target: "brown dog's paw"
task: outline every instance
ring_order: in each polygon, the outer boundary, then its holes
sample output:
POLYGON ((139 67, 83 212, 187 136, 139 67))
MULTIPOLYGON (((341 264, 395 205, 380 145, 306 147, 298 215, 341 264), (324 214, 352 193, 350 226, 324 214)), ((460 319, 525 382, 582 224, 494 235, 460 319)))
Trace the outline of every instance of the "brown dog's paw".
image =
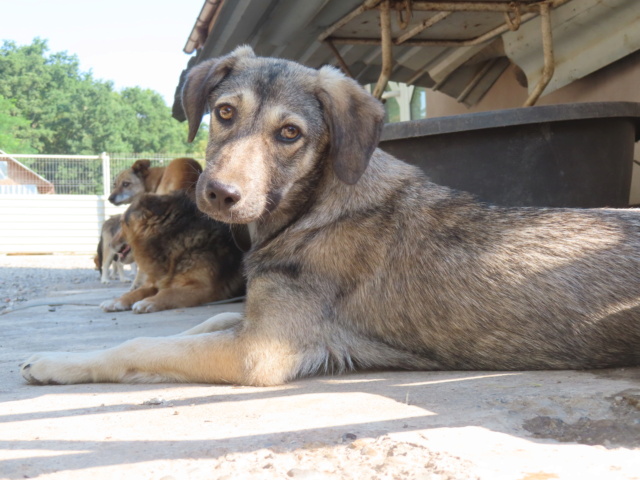
POLYGON ((118 299, 112 300, 107 300, 101 303, 100 306, 101 309, 106 312, 115 312, 129 310, 131 307, 124 304, 118 299))
POLYGON ((20 367, 22 376, 31 384, 36 385, 49 385, 62 384, 83 383, 91 380, 90 372, 86 366, 88 362, 85 354, 77 353, 43 353, 33 355, 20 367))
POLYGON ((165 308, 160 308, 157 304, 152 301, 148 299, 143 299, 133 304, 132 309, 133 313, 150 313, 159 311, 165 308))

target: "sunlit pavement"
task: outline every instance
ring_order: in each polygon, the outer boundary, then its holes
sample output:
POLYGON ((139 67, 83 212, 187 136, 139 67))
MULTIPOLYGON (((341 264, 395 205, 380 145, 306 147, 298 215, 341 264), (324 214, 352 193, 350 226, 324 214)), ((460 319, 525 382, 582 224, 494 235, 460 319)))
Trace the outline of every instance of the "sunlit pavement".
POLYGON ((31 386, 24 383, 18 365, 32 353, 42 351, 83 351, 112 346, 135 336, 158 336, 176 334, 219 312, 242 310, 242 304, 203 307, 138 315, 129 312, 103 313, 96 305, 124 291, 116 288, 60 292, 57 297, 29 302, 25 308, 0 316, 0 478, 116 479, 281 478, 328 479, 332 478, 509 479, 640 479, 640 368, 590 372, 373 372, 307 379, 272 388, 191 384, 31 386))

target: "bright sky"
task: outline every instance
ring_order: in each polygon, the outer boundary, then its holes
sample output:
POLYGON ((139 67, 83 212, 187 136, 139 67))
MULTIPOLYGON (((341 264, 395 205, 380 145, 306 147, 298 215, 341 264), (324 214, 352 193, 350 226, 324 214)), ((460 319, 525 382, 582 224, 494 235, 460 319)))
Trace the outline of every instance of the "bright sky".
POLYGON ((85 72, 91 70, 94 78, 113 81, 116 89, 137 86, 157 91, 164 97, 167 104, 171 105, 181 71, 185 68, 190 56, 182 52, 205 0, 0 0, 0 40, 13 40, 19 45, 30 44, 35 37, 47 39, 50 53, 64 51, 78 56, 81 70, 85 72))

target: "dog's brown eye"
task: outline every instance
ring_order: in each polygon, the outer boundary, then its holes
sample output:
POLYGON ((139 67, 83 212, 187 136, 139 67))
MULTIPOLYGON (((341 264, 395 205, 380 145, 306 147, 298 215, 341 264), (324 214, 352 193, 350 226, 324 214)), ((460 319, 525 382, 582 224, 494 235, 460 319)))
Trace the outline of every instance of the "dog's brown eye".
POLYGON ((300 130, 296 127, 292 125, 287 125, 281 129, 278 135, 279 140, 286 142, 292 142, 298 139, 301 135, 300 130))
POLYGON ((232 106, 227 104, 223 104, 215 109, 216 115, 220 120, 227 121, 231 120, 235 114, 235 110, 232 106))

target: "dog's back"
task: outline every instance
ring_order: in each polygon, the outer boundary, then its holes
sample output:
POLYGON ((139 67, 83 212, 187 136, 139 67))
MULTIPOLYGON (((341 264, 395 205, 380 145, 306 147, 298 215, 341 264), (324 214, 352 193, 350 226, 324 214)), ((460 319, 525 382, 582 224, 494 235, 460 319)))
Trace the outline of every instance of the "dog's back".
POLYGON ((161 179, 154 193, 161 194, 167 194, 176 191, 183 190, 192 198, 198 178, 202 171, 202 167, 197 161, 192 158, 176 158, 169 163, 164 172, 161 179))
POLYGON ((376 282, 364 282, 368 287, 349 302, 349 316, 363 321, 361 304, 368 298, 372 304, 367 313, 377 312, 376 329, 382 328, 381 338, 398 338, 403 348, 426 354, 444 364, 445 368, 468 369, 588 368, 640 364, 640 215, 639 211, 517 208, 511 209, 477 203, 471 196, 431 184, 417 171, 378 152, 361 191, 380 211, 359 209, 349 214, 352 229, 360 229, 359 239, 371 239, 371 245, 358 251, 387 250, 376 254, 363 253, 365 269, 377 272, 376 282), (389 298, 397 298, 401 307, 390 310, 382 291, 375 291, 378 285, 393 292, 389 298), (382 185, 386 186, 387 198, 380 199, 382 185), (377 190, 367 187, 370 178, 377 190), (393 333, 398 329, 405 329, 401 336, 393 333), (366 224, 370 226, 368 233, 361 231, 366 224))

